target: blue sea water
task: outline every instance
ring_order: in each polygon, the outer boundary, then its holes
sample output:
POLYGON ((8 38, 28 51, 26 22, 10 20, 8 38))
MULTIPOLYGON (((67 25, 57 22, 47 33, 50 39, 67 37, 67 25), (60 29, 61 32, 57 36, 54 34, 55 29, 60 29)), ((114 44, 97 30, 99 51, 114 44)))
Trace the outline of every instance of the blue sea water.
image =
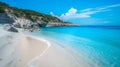
POLYGON ((72 48, 80 54, 83 59, 88 59, 89 61, 86 60, 84 64, 89 64, 89 67, 120 67, 120 28, 119 26, 115 27, 86 27, 88 26, 84 27, 84 26, 82 27, 60 27, 46 28, 42 28, 41 31, 37 31, 33 32, 33 34, 43 36, 41 37, 45 37, 55 40, 57 43, 62 44, 62 45, 67 47, 68 46, 72 48))

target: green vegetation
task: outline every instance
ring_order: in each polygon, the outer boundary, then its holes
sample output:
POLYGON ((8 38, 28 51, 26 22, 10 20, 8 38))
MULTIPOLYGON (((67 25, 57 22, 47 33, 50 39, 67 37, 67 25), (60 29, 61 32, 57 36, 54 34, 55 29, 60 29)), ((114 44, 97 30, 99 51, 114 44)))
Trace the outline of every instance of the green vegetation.
POLYGON ((48 15, 41 13, 31 10, 21 9, 13 7, 11 7, 5 3, 1 2, 0 3, 0 13, 7 13, 14 14, 16 17, 28 19, 34 22, 38 21, 49 22, 63 22, 61 20, 56 17, 49 15, 48 15))
POLYGON ((5 13, 5 9, 9 9, 9 7, 6 3, 0 2, 0 13, 5 13))

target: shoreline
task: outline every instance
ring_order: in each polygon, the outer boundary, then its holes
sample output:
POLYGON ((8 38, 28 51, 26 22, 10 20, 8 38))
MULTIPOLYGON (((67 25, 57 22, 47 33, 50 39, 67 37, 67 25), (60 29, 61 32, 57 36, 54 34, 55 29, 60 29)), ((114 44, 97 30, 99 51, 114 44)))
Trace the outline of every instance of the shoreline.
POLYGON ((60 66, 69 67, 80 67, 80 65, 78 61, 76 60, 78 56, 77 57, 77 53, 76 53, 72 50, 64 48, 65 46, 64 47, 56 42, 53 41, 45 38, 43 37, 41 37, 41 38, 34 35, 26 35, 26 37, 30 37, 37 40, 43 41, 48 44, 48 47, 41 53, 39 53, 41 54, 37 56, 30 61, 28 63, 30 67, 40 67, 42 65, 42 67, 54 67, 54 66, 57 67, 62 67, 60 66), (43 61, 47 61, 45 62, 46 65, 44 66, 41 64, 42 62, 43 61), (48 65, 47 64, 49 63, 54 63, 55 64, 50 65, 52 66, 48 65), (45 58, 53 58, 49 60, 45 58), (54 57, 53 57, 49 55, 54 55, 54 57), (55 62, 56 64, 57 62, 57 66, 56 66, 55 62), (55 52, 58 51, 57 53, 55 52), (74 54, 76 55, 71 55, 74 54), (59 58, 54 58, 57 57, 59 58), (40 60, 43 59, 45 60, 40 60), (46 62, 49 61, 51 62, 49 62, 46 62), (65 58, 66 56, 66 60, 65 58), (45 57, 46 56, 48 57, 45 57), (56 61, 57 60, 59 61, 56 61), (52 62, 51 61, 54 61, 52 62))
POLYGON ((40 38, 30 35, 24 35, 27 37, 31 37, 31 38, 39 40, 44 42, 47 43, 48 46, 47 47, 40 55, 35 57, 36 58, 30 59, 32 60, 28 62, 28 65, 31 67, 32 67, 31 64, 33 62, 39 58, 41 56, 51 47, 51 43, 47 40, 42 38, 40 38))
MULTIPOLYGON (((35 59, 31 65, 33 65, 30 67, 41 67, 39 66, 46 67, 80 67, 79 61, 78 63, 76 59, 75 57, 75 55, 74 57, 71 53, 73 52, 68 52, 70 51, 66 49, 60 45, 48 39, 47 42, 48 40, 51 44, 52 45, 48 48, 50 49, 48 49, 43 53, 45 54, 40 55, 40 58, 38 55, 37 59, 35 59)), ((39 37, 34 37, 37 38, 39 39, 39 37)))
MULTIPOLYGON (((4 63, 2 64, 4 65, 0 65, 0 66, 13 67, 42 67, 40 66, 45 67, 80 67, 80 65, 77 61, 75 57, 75 56, 72 55, 71 52, 67 52, 69 51, 58 44, 51 41, 51 39, 49 42, 49 39, 47 40, 42 37, 39 37, 31 35, 25 34, 21 32, 20 33, 16 33, 8 32, 10 33, 9 35, 10 39, 9 39, 10 41, 13 40, 12 43, 6 45, 9 45, 9 47, 5 47, 5 49, 3 48, 5 50, 1 50, 3 55, 3 56, 2 58, 0 54, 0 57, 4 60, 1 60, 0 64, 4 63), (9 50, 10 53, 10 55, 5 56, 4 53, 7 54, 9 50), (7 48, 8 50, 6 50, 7 48), (10 47, 12 48, 9 48, 10 47), (12 58, 9 58, 10 57, 12 58)), ((7 35, 5 33, 5 38, 8 39, 7 35)), ((1 42, 0 44, 2 44, 1 42)))

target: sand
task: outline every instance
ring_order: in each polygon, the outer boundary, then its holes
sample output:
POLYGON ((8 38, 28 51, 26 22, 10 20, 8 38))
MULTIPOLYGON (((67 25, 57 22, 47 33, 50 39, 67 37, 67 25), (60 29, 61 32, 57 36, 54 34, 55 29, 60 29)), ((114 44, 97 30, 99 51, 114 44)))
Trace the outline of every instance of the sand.
MULTIPOLYGON (((72 55, 71 52, 70 52, 63 47, 58 44, 51 42, 42 38, 38 38, 34 36, 26 35, 25 35, 21 33, 17 34, 12 33, 10 34, 9 32, 9 34, 10 40, 6 34, 5 36, 7 36, 4 40, 7 39, 9 39, 9 43, 6 44, 7 46, 2 47, 2 46, 0 48, 0 67, 80 67, 80 65, 77 61, 76 59, 78 59, 72 55), (10 43, 11 42, 13 43, 10 43)), ((4 44, 2 44, 0 41, 0 45, 2 45, 6 45, 4 44)))
POLYGON ((18 45, 18 50, 17 48, 18 54, 16 55, 18 55, 17 59, 18 59, 19 62, 18 62, 16 67, 29 67, 30 61, 35 58, 37 57, 35 56, 38 56, 44 52, 48 47, 48 44, 45 42, 41 40, 36 39, 29 36, 22 36, 24 37, 20 40, 19 44, 21 45, 18 45))

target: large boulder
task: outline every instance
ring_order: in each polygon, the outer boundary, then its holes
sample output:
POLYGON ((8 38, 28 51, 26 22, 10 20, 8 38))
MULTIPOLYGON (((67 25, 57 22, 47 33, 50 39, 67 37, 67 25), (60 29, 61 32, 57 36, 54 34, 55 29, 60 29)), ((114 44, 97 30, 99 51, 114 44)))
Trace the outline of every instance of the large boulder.
POLYGON ((18 32, 18 30, 16 28, 9 24, 6 24, 2 27, 6 30, 12 32, 18 32))

